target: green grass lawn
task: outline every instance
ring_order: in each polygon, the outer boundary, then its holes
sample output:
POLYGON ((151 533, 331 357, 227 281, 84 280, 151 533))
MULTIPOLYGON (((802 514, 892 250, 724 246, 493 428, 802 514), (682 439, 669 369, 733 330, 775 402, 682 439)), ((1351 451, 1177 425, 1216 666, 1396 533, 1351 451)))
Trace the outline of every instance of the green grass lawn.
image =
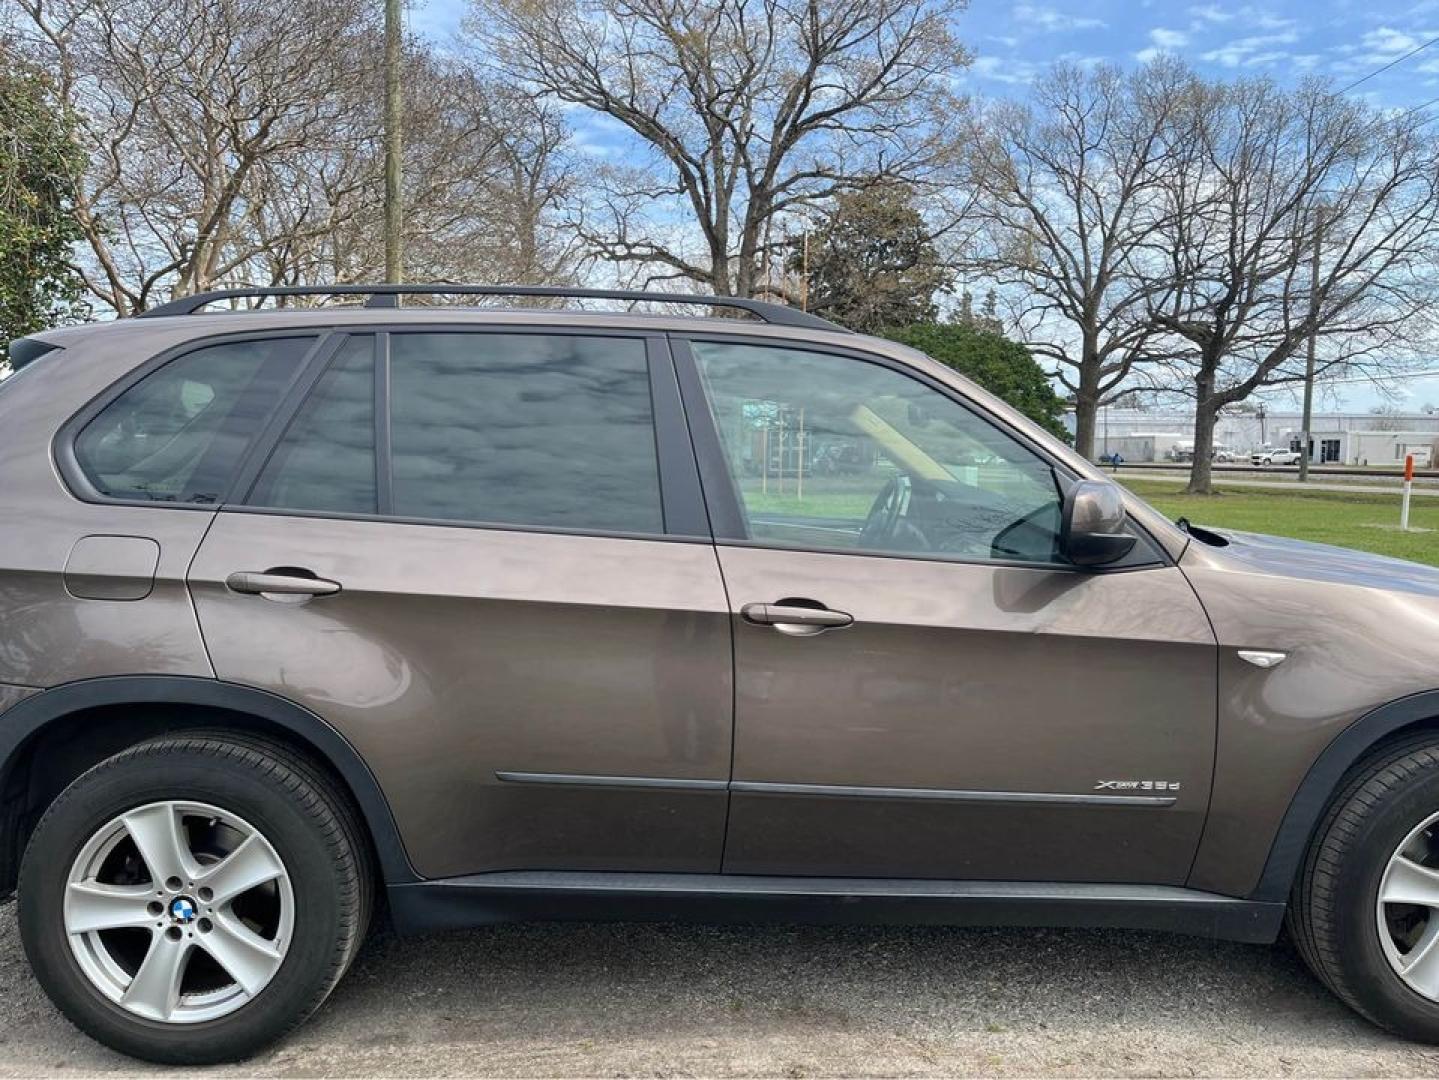
POLYGON ((1398 532, 1400 495, 1316 491, 1294 492, 1217 486, 1215 497, 1183 495, 1183 481, 1124 478, 1121 482, 1172 519, 1183 516, 1200 525, 1271 534, 1353 548, 1439 566, 1439 496, 1414 496, 1409 526, 1429 531, 1398 532))
MULTIPOLYGON (((1348 547, 1439 566, 1439 496, 1415 495, 1409 524, 1422 531, 1398 532, 1399 492, 1387 494, 1276 490, 1242 487, 1216 488, 1221 493, 1210 497, 1184 495, 1182 479, 1124 478, 1120 481, 1170 518, 1187 517, 1196 524, 1278 535, 1348 547)), ((751 513, 864 521, 873 500, 877 482, 872 478, 807 478, 803 499, 796 495, 792 477, 781 494, 774 479, 764 493, 758 480, 745 480, 745 499, 751 513)))

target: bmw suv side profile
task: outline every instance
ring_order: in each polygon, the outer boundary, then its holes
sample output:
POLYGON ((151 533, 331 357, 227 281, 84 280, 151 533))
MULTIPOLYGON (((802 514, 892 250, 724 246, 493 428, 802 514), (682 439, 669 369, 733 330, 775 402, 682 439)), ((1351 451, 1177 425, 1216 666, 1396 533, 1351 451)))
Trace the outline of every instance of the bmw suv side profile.
MULTIPOLYGON (((1355 1010, 1403 1037, 1439 1040, 1439 571, 1296 541, 1176 526, 1002 403, 930 358, 789 309, 750 301, 627 293, 583 294, 669 304, 665 313, 396 306, 400 286, 351 289, 366 305, 209 311, 260 294, 204 293, 116 323, 56 329, 13 344, 14 374, 0 388, 0 896, 17 893, 20 936, 36 977, 67 1018, 99 1040, 142 1059, 201 1064, 250 1055, 318 1009, 353 959, 379 900, 401 933, 525 918, 769 918, 1136 927, 1266 943, 1287 929, 1316 974, 1355 1010)), ((431 292, 549 296, 556 290, 437 286, 431 292)))

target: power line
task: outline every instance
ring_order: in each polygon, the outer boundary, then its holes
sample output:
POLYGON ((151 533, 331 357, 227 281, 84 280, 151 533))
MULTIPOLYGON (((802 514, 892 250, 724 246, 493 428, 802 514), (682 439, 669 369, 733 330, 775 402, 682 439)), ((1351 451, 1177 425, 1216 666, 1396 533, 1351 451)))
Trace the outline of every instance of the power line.
POLYGON ((1439 42, 1439 37, 1435 37, 1423 43, 1415 48, 1365 76, 1339 90, 1337 94, 1342 95, 1383 73, 1422 51, 1439 42))
POLYGON ((1399 118, 1401 120, 1422 111, 1439 102, 1439 97, 1435 97, 1426 102, 1411 108, 1402 113, 1399 118))

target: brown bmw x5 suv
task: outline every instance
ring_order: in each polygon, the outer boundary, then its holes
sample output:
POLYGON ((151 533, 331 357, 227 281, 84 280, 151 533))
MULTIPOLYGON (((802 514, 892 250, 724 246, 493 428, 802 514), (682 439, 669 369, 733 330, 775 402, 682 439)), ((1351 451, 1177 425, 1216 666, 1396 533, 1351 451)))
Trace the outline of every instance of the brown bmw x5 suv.
MULTIPOLYGON (((396 306, 396 287, 368 287, 365 305, 207 312, 257 295, 204 294, 111 324, 64 328, 15 343, 0 411, 0 894, 18 893, 20 933, 37 978, 71 1021, 109 1045, 150 1060, 197 1063, 242 1057, 319 1007, 353 958, 380 897, 399 931, 565 916, 827 919, 1139 927, 1264 942, 1287 928, 1314 971, 1354 1009, 1404 1036, 1439 1042, 1439 575, 1418 565, 1289 541, 1174 525, 990 395, 925 356, 780 306, 710 298, 593 294, 665 305, 668 313, 396 306)), ((548 296, 548 291, 445 287, 431 291, 548 296)))

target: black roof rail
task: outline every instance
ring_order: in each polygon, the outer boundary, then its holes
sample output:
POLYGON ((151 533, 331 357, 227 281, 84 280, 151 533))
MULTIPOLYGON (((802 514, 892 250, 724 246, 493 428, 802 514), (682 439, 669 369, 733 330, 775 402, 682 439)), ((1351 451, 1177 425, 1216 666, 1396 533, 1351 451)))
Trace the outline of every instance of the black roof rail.
POLYGON ((140 318, 190 315, 213 303, 234 299, 271 297, 360 295, 368 297, 366 307, 395 307, 401 295, 467 295, 599 299, 635 302, 643 301, 733 308, 747 312, 772 325, 846 332, 845 328, 817 316, 789 306, 750 299, 634 290, 585 289, 556 286, 521 286, 434 284, 403 284, 255 287, 208 291, 177 299, 142 312, 140 318))

